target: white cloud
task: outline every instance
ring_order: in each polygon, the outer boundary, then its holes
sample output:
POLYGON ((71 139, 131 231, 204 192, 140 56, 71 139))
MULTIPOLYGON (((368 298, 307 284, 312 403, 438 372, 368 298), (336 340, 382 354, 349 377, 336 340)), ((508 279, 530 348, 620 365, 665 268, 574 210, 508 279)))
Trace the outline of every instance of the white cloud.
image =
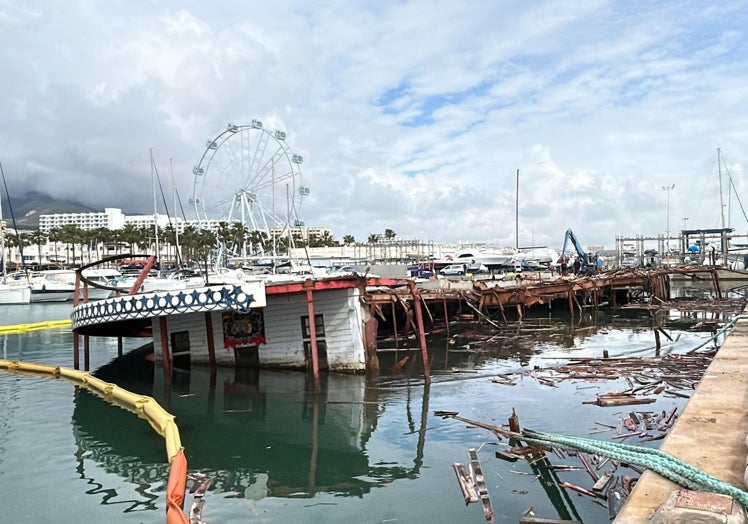
MULTIPOLYGON (((147 212, 152 202, 148 150, 152 148, 161 173, 168 174, 170 158, 184 202, 194 189, 193 166, 198 163, 208 140, 222 133, 228 123, 246 124, 259 117, 268 129, 284 129, 289 147, 303 156, 302 179, 312 192, 301 208, 306 224, 331 227, 337 239, 349 233, 362 240, 389 227, 403 237, 437 241, 485 241, 514 245, 516 172, 520 169, 519 244, 557 246, 570 226, 584 243, 613 247, 616 235, 664 234, 667 222, 665 185, 676 183, 670 194, 670 227, 718 227, 719 199, 715 159, 717 146, 724 151, 738 194, 744 194, 748 136, 746 32, 748 12, 739 1, 712 6, 694 2, 639 4, 612 2, 475 3, 470 6, 445 2, 251 2, 227 0, 215 5, 157 0, 144 4, 73 0, 59 5, 33 0, 22 7, 0 4, 0 27, 6 43, 0 50, 3 163, 13 187, 41 190, 96 206, 147 212)), ((733 226, 745 229, 737 202, 732 203, 733 226)))

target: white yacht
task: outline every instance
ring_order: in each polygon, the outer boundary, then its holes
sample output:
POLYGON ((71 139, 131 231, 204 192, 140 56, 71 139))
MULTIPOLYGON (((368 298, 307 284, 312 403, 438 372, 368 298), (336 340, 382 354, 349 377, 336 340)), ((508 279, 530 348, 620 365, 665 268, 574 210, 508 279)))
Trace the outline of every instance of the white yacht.
POLYGON ((0 283, 0 304, 29 304, 31 299, 31 287, 25 282, 20 281, 8 283, 6 282, 0 283))
POLYGON ((59 302, 72 301, 75 293, 75 271, 71 270, 47 270, 32 272, 30 276, 31 288, 31 302, 36 303, 59 302))

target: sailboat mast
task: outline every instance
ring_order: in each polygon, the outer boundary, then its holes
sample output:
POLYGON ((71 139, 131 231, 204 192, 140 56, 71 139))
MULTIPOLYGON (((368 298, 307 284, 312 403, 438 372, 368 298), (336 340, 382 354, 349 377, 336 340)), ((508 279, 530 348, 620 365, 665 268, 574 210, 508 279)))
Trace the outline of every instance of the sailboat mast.
MULTIPOLYGON (((179 251, 179 226, 177 212, 177 191, 173 168, 173 156, 170 160, 170 171, 172 183, 173 201, 175 219, 174 222, 174 258, 178 267, 182 267, 179 251)), ((168 255, 168 249, 167 251, 167 257, 168 255)))
POLYGON ((156 176, 154 166, 154 161, 153 157, 152 148, 149 149, 150 157, 151 169, 151 173, 153 189, 153 200, 154 210, 153 214, 154 222, 155 246, 156 257, 159 262, 159 275, 160 273, 160 250, 158 232, 157 198, 156 193, 156 176))
POLYGON ((516 174, 516 184, 515 207, 515 249, 518 250, 519 248, 518 235, 519 237, 518 230, 518 217, 519 195, 519 176, 521 170, 517 169, 516 174))
POLYGON ((721 228, 724 230, 725 226, 724 205, 723 200, 722 175, 721 174, 721 151, 719 147, 717 150, 718 176, 719 182, 720 208, 721 224, 721 228))
MULTIPOLYGON (((271 211, 272 215, 271 222, 272 226, 276 216, 275 211, 275 157, 273 157, 271 167, 271 196, 272 200, 271 211)), ((276 274, 277 256, 276 234, 268 228, 268 232, 272 238, 272 250, 273 270, 273 274, 276 274)))

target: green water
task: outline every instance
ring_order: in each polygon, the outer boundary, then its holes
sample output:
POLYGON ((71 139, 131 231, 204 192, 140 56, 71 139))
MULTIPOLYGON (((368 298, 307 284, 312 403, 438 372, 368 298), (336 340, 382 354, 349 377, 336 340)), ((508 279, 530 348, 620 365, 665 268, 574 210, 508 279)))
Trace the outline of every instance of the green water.
MULTIPOLYGON (((488 330, 455 323, 449 335, 434 332, 429 339, 432 367, 432 382, 424 382, 418 351, 404 349, 382 357, 383 374, 376 378, 324 373, 319 395, 304 372, 193 369, 190 373, 178 372, 168 385, 160 367, 130 354, 118 360, 115 340, 92 339, 91 362, 96 375, 137 392, 150 395, 175 416, 191 473, 202 473, 211 479, 202 515, 204 522, 485 522, 480 504, 465 505, 451 464, 469 464, 468 448, 477 449, 497 522, 515 522, 529 508, 544 518, 572 518, 588 523, 608 522, 608 510, 595 500, 558 488, 556 479, 590 487, 590 479, 584 471, 550 473, 522 461, 512 463, 497 459, 494 452, 507 446, 489 431, 433 415, 435 411, 458 411, 462 417, 505 426, 514 407, 523 426, 550 432, 609 439, 616 430, 599 433, 602 424, 617 425, 625 408, 603 408, 583 403, 601 392, 628 388, 624 379, 595 382, 563 381, 550 387, 529 375, 534 366, 547 367, 574 358, 625 355, 654 356, 655 345, 649 312, 622 312, 579 319, 542 317, 527 322, 531 334, 497 338, 488 330), (406 354, 412 359, 402 375, 388 370, 406 354), (496 384, 491 380, 504 373, 516 373, 514 386, 496 384)), ((164 490, 168 474, 164 442, 145 421, 63 381, 0 373, 0 480, 4 522, 165 522, 164 490)), ((72 366, 72 335, 67 328, 0 337, 4 358, 72 366)), ((711 334, 690 329, 700 319, 673 313, 664 320, 672 341, 664 339, 660 353, 682 353, 702 344, 711 334)), ((3 324, 65 318, 71 306, 39 304, 6 309, 3 324)), ((640 408, 656 413, 682 407, 686 399, 660 396, 655 403, 640 408)), ((141 341, 125 340, 125 351, 136 348, 141 341)), ((187 494, 186 509, 193 502, 187 494)), ((618 473, 637 474, 620 468, 618 473)))

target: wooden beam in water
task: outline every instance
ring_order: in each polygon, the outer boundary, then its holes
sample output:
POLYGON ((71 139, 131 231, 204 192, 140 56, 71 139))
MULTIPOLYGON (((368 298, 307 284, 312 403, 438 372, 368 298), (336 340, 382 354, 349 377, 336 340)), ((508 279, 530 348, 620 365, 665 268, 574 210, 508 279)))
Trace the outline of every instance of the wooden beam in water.
POLYGON ((471 460, 470 466, 478 493, 482 503, 485 517, 487 521, 493 522, 494 518, 494 513, 485 483, 485 481, 480 464, 477 457, 477 452, 475 448, 470 448, 469 453, 471 460))

